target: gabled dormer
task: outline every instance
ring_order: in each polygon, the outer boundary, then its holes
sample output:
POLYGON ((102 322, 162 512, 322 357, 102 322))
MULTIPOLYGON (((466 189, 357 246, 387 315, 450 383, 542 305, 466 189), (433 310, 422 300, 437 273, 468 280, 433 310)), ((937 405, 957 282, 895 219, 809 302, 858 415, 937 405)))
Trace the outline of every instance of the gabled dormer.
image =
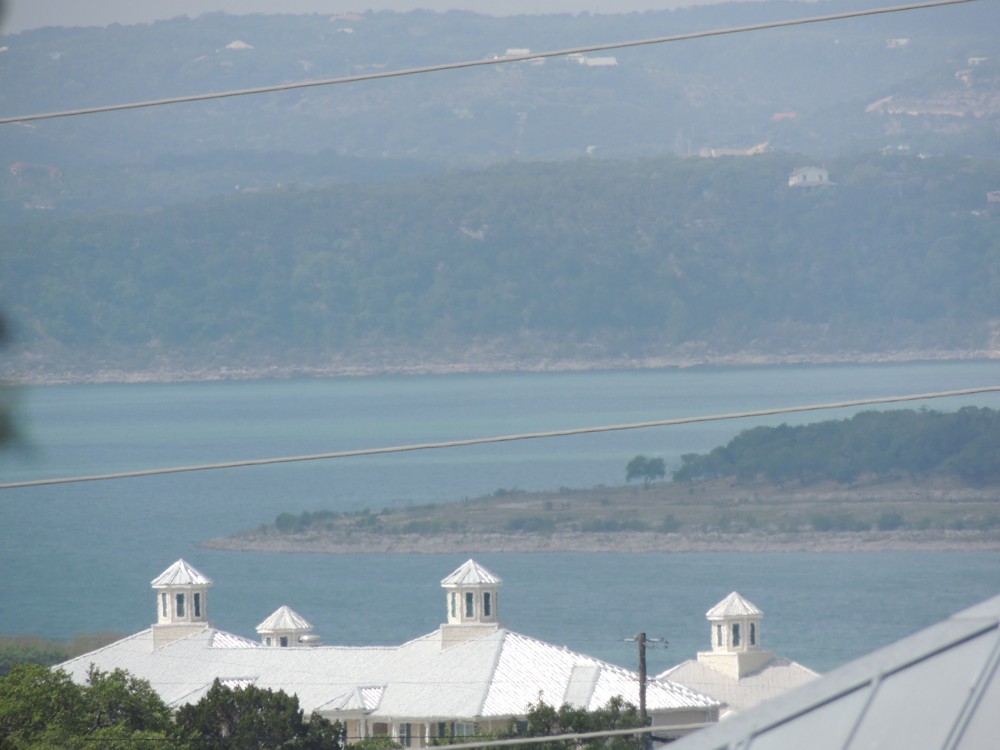
POLYGON ((208 627, 207 612, 207 592, 214 582, 181 558, 180 558, 150 583, 156 594, 156 605, 157 620, 153 627, 154 649, 208 627))
POLYGON ((318 644, 318 638, 310 635, 313 626, 303 617, 287 606, 283 605, 257 626, 256 630, 261 637, 261 643, 265 646, 284 647, 312 646, 318 644))
POLYGON ((446 593, 446 603, 447 621, 442 627, 442 637, 444 646, 470 639, 484 633, 494 631, 499 627, 498 614, 498 589, 503 584, 500 578, 474 561, 470 559, 440 582, 446 593))
POLYGON ((760 650, 762 611, 751 602, 734 591, 705 614, 710 626, 711 651, 698 653, 698 661, 733 677, 738 678, 755 671, 773 659, 773 653, 760 650))

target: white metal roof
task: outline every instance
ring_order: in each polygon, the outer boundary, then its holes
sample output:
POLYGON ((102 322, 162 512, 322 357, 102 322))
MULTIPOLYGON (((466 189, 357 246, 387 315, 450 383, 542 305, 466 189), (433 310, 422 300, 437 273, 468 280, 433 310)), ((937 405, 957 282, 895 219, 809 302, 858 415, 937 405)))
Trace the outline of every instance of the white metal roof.
POLYGON ((470 559, 441 581, 442 587, 453 587, 484 584, 497 585, 502 584, 502 579, 474 561, 470 559))
POLYGON ((711 696, 726 706, 723 715, 748 709, 817 678, 817 673, 797 662, 776 656, 758 670, 738 678, 723 673, 694 659, 686 661, 659 674, 658 678, 678 683, 698 692, 711 696))
POLYGON ((386 686, 370 686, 364 687, 358 686, 341 695, 334 698, 319 708, 320 711, 349 713, 350 712, 370 712, 377 708, 386 686))
POLYGON ((711 620, 720 619, 731 617, 754 616, 762 616, 763 612, 755 605, 751 602, 742 597, 739 593, 734 591, 713 607, 706 613, 706 617, 711 620))
POLYGON ((224 631, 214 630, 210 646, 214 648, 260 648, 261 644, 224 631))
POLYGON ((258 633, 281 631, 296 631, 298 630, 307 631, 311 630, 313 626, 304 618, 286 605, 282 605, 273 613, 255 628, 258 633))
POLYGON ((213 581, 182 559, 178 559, 150 583, 153 588, 161 588, 171 586, 198 585, 212 585, 213 581))
MULTIPOLYGON (((381 720, 475 720, 520 716, 541 697, 553 706, 572 699, 596 709, 618 694, 631 703, 638 704, 638 680, 634 672, 566 649, 502 629, 444 648, 440 629, 397 647, 281 649, 250 648, 239 638, 210 628, 153 650, 152 629, 141 632, 61 665, 77 682, 84 682, 91 664, 105 671, 120 667, 148 681, 170 706, 197 701, 215 679, 252 680, 257 686, 296 694, 306 714, 316 709, 332 716, 363 712, 381 720), (573 682, 580 679, 588 681, 583 688, 573 682)), ((698 710, 714 715, 717 704, 711 698, 667 681, 651 679, 647 688, 647 707, 651 713, 669 717, 670 712, 698 710)))
POLYGON ((959 613, 948 619, 853 662, 772 701, 682 739, 670 749, 682 750, 789 750, 807 747, 813 750, 861 750, 867 748, 905 748, 909 750, 977 750, 996 747, 1000 731, 1000 595, 959 613))

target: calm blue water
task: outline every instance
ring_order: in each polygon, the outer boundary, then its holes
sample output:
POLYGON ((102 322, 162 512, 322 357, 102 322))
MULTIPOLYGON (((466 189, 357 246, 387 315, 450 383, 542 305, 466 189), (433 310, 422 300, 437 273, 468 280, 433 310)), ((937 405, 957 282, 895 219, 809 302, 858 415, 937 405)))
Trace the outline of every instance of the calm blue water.
MULTIPOLYGON (((622 483, 626 461, 638 453, 662 456, 675 465, 682 453, 709 450, 750 426, 850 416, 838 411, 386 456, 0 491, 0 632, 32 632, 57 638, 106 628, 129 632, 148 626, 154 615, 148 581, 182 555, 217 581, 209 602, 212 622, 245 636, 278 605, 287 603, 311 620, 328 643, 395 643, 429 631, 443 619, 445 601, 437 582, 465 559, 455 555, 276 555, 210 552, 195 547, 204 538, 258 525, 285 510, 379 508, 414 502, 449 501, 515 487, 527 490, 622 483)), ((357 378, 219 383, 64 386, 25 389, 20 414, 26 446, 0 455, 0 476, 5 481, 288 455, 712 414, 999 384, 1000 362, 666 370, 657 371, 357 378)), ((516 630, 631 666, 634 648, 621 640, 640 630, 670 639, 669 649, 651 653, 651 668, 662 669, 708 646, 704 612, 735 588, 763 608, 765 645, 823 671, 1000 591, 1000 553, 634 555, 622 554, 477 555, 503 579, 501 618, 516 630)), ((995 394, 927 403, 946 411, 970 404, 1000 408, 1000 396, 995 394)))

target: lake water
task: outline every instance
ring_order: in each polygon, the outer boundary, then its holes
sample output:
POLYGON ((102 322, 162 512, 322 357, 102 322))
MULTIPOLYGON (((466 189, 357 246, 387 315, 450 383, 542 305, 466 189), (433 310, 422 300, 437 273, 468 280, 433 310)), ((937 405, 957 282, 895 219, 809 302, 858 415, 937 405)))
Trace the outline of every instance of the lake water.
MULTIPOLYGON (((248 636, 279 605, 288 604, 312 621, 327 644, 397 643, 431 630, 444 618, 444 598, 438 582, 466 558, 459 555, 287 555, 207 551, 196 547, 202 539, 269 522, 281 511, 371 509, 484 495, 503 487, 529 490, 622 483, 627 460, 639 453, 661 456, 675 466, 682 453, 707 451, 751 426, 847 417, 856 410, 833 411, 444 450, 0 491, 0 633, 30 632, 56 638, 103 629, 131 632, 148 626, 154 616, 149 580, 182 555, 217 582, 210 594, 210 617, 217 626, 248 636)), ((1000 384, 1000 361, 893 365, 780 367, 358 378, 165 384, 85 385, 28 388, 21 393, 19 417, 25 444, 0 455, 2 481, 79 475, 695 416, 1000 384)), ((631 554, 485 554, 475 556, 503 578, 501 620, 512 629, 633 667, 635 647, 622 640, 640 630, 669 639, 669 648, 650 651, 650 669, 662 669, 708 646, 704 612, 735 588, 764 609, 764 646, 823 671, 1000 591, 1000 553, 730 554, 631 554)), ((949 411, 970 404, 1000 408, 1000 393, 907 404, 949 411)))

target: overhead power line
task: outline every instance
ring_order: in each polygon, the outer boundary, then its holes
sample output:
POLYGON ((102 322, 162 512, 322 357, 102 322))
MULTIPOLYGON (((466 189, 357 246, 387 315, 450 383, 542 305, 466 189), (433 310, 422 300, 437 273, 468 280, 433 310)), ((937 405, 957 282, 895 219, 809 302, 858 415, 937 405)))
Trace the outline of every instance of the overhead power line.
POLYGON ((349 450, 307 455, 252 459, 217 463, 80 476, 5 483, 0 484, 0 490, 37 486, 140 477, 179 473, 321 460, 462 447, 507 442, 651 428, 708 422, 751 418, 786 414, 972 395, 1000 391, 1000 385, 966 389, 864 399, 831 403, 796 406, 704 416, 685 417, 635 423, 575 428, 560 430, 397 446, 349 450))
POLYGON ((0 125, 152 107, 319 87, 493 65, 498 65, 537 59, 662 44, 755 31, 946 6, 975 2, 977 0, 936 0, 929 2, 854 11, 795 19, 776 21, 638 40, 598 44, 559 50, 451 63, 343 77, 299 82, 219 92, 167 98, 1 118, 0 125))

